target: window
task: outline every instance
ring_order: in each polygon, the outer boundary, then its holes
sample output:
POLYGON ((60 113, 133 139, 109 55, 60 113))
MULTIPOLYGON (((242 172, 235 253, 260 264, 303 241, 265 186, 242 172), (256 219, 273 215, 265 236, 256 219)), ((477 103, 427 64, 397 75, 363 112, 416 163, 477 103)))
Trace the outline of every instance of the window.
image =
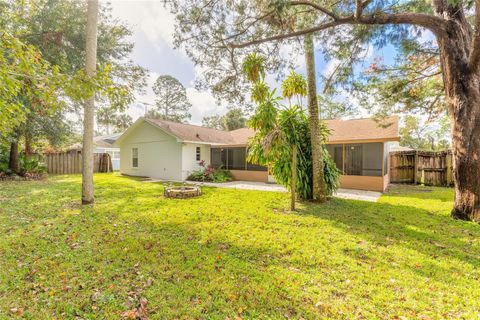
POLYGON ((362 145, 345 145, 345 175, 362 175, 363 161, 363 150, 362 145))
POLYGON ((138 148, 132 148, 132 167, 134 168, 138 168, 138 148))
POLYGON ((267 171, 267 167, 251 164, 246 162, 246 147, 232 147, 230 148, 211 148, 211 164, 216 168, 222 167, 222 168, 230 170, 237 170, 260 171, 267 171))
POLYGON ((229 148, 228 151, 228 160, 227 164, 226 169, 231 170, 245 170, 246 149, 244 148, 229 148))
POLYGON ((196 149, 196 160, 199 161, 201 160, 201 148, 197 146, 196 149))
POLYGON ((363 144, 347 144, 327 145, 327 149, 338 169, 345 175, 370 176, 382 176, 382 166, 384 166, 384 160, 382 157, 384 147, 382 143, 365 143, 363 144))

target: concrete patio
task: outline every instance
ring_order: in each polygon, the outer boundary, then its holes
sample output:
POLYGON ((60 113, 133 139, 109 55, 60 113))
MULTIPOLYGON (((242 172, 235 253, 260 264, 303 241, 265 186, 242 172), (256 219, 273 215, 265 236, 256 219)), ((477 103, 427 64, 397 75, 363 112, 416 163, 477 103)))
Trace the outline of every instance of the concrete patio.
MULTIPOLYGON (((231 181, 233 182, 219 183, 211 183, 207 182, 199 183, 199 185, 203 185, 207 186, 225 188, 237 189, 250 190, 269 191, 276 192, 287 192, 286 188, 280 185, 276 184, 271 184, 259 182, 239 181, 231 181)), ((338 189, 334 196, 339 198, 346 199, 367 201, 371 202, 375 202, 381 197, 382 193, 373 191, 369 191, 350 189, 338 189)))
MULTIPOLYGON (((186 184, 193 184, 203 186, 224 188, 248 190, 253 190, 275 192, 287 192, 286 188, 280 185, 260 182, 244 181, 234 181, 222 183, 204 182, 199 182, 187 181, 186 184)), ((350 189, 338 189, 334 196, 340 198, 345 199, 367 201, 371 202, 375 202, 381 197, 382 193, 373 191, 369 191, 350 189)), ((143 182, 173 182, 159 179, 148 179, 143 182)), ((176 182, 180 184, 180 181, 176 182)))

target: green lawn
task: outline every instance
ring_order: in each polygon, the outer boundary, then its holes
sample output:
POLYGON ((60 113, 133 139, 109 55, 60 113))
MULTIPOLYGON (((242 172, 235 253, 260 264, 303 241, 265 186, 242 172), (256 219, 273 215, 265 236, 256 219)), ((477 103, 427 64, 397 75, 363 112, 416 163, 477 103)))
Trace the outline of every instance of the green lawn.
POLYGON ((476 319, 480 312, 480 225, 453 220, 448 216, 454 194, 451 189, 423 187, 399 187, 386 194, 376 203, 335 199, 324 205, 300 204, 298 213, 288 213, 289 196, 281 193, 205 188, 203 197, 187 200, 163 199, 163 185, 108 174, 95 175, 96 205, 84 207, 79 206, 81 176, 56 176, 40 182, 0 182, 0 319, 9 319, 15 316, 33 319, 117 319, 138 316, 151 319, 254 319, 279 318, 332 319, 436 319, 449 318, 476 319))

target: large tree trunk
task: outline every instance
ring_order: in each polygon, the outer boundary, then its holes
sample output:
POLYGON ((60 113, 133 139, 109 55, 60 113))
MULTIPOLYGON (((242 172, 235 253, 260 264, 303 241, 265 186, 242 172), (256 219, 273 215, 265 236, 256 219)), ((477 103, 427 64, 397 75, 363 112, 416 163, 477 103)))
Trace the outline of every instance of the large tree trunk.
POLYGON ((446 94, 451 122, 453 158, 453 172, 455 187, 455 195, 454 206, 451 214, 455 218, 480 222, 480 73, 478 68, 471 68, 470 60, 472 37, 472 30, 463 17, 457 15, 458 10, 448 7, 440 7, 437 11, 457 22, 448 25, 447 35, 438 39, 446 94))
POLYGON ((19 154, 18 149, 19 146, 17 141, 13 142, 12 141, 10 147, 9 162, 9 169, 16 173, 18 173, 19 169, 19 162, 18 158, 19 154))
POLYGON ((304 37, 304 45, 307 77, 308 99, 309 119, 309 123, 311 138, 312 157, 313 177, 313 188, 312 196, 314 201, 321 202, 326 201, 326 190, 324 178, 323 159, 319 121, 319 113, 317 96, 314 53, 313 36, 312 34, 306 34, 304 37))
MULTIPOLYGON (((84 109, 84 132, 83 136, 82 161, 82 204, 89 204, 94 202, 93 168, 93 141, 94 119, 95 97, 93 93, 92 96, 86 101, 84 109)), ((94 77, 96 66, 97 42, 97 30, 98 8, 98 0, 89 0, 87 10, 86 49, 86 66, 85 68, 87 77, 94 77)))

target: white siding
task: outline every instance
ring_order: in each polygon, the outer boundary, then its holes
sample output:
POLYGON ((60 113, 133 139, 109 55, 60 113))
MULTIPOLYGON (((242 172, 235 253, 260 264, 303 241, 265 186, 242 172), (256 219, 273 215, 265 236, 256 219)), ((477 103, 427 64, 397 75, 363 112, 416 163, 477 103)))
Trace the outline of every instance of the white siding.
POLYGON ((178 142, 175 138, 163 132, 159 129, 148 123, 142 123, 125 137, 120 143, 120 172, 127 175, 140 176, 172 180, 182 180, 182 144, 178 142), (132 168, 132 148, 138 148, 138 168, 132 168))
POLYGON ((189 175, 192 171, 200 169, 199 163, 201 160, 205 160, 205 165, 209 165, 211 161, 210 158, 210 145, 202 145, 198 144, 184 143, 182 147, 182 180, 186 180, 189 175), (200 147, 201 153, 200 152, 201 159, 200 161, 196 160, 196 147, 200 147))

